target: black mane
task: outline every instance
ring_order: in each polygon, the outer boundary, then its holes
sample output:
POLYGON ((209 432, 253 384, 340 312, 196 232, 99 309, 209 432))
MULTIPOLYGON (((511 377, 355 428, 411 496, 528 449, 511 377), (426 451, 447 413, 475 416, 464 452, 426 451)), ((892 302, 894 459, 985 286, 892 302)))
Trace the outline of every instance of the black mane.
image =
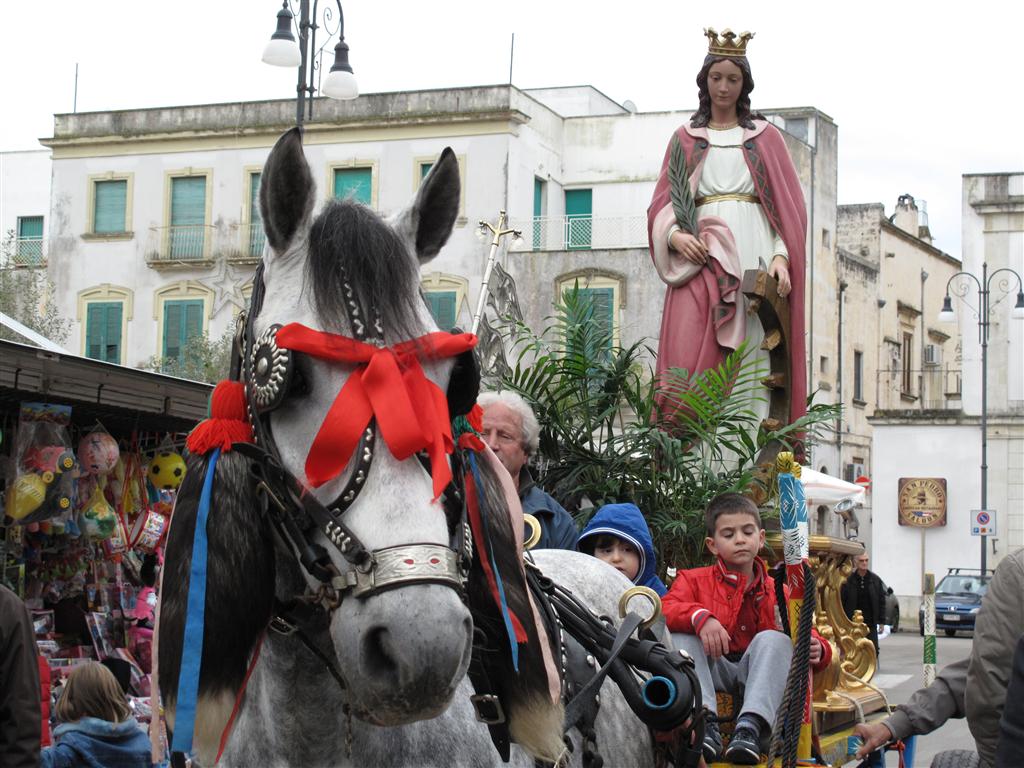
MULTIPOLYGON (((378 312, 382 322, 386 340, 390 343, 415 337, 423 331, 418 320, 415 302, 419 300, 418 269, 414 269, 413 258, 401 237, 371 209, 356 202, 335 200, 327 203, 310 228, 306 276, 312 287, 316 309, 326 330, 348 326, 344 285, 350 286, 361 316, 365 321, 368 312, 378 312)), ((377 336, 370 317, 366 330, 368 338, 377 336)))

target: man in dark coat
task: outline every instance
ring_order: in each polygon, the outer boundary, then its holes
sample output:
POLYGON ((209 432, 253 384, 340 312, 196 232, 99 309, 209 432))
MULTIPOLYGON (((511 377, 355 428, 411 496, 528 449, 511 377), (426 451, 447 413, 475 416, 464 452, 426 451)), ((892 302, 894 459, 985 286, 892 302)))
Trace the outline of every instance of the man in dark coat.
POLYGON ((575 550, 578 536, 578 530, 572 517, 556 500, 536 484, 527 466, 530 457, 537 452, 539 444, 539 424, 531 407, 517 394, 509 391, 480 393, 478 401, 483 411, 483 438, 509 473, 519 495, 524 513, 532 515, 539 521, 542 536, 534 548, 575 550))
POLYGON ((879 624, 884 623, 887 587, 878 575, 869 570, 869 554, 865 552, 855 557, 855 569, 841 589, 842 602, 845 612, 852 620, 855 610, 861 610, 864 622, 870 630, 870 639, 879 653, 878 630, 879 624))
POLYGON ((0 584, 0 768, 35 768, 39 765, 41 732, 41 699, 36 642, 31 617, 25 605, 14 592, 0 584))

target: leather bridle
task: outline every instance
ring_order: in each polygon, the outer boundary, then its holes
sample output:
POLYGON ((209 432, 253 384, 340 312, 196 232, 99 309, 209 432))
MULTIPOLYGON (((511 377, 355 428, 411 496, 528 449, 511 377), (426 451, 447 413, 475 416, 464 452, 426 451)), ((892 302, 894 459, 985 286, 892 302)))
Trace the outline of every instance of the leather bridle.
MULTIPOLYGON (((250 311, 240 315, 236 331, 231 376, 244 382, 249 418, 256 442, 236 444, 233 448, 249 460, 251 475, 275 530, 306 574, 321 585, 315 600, 329 611, 337 607, 346 594, 362 599, 386 590, 413 584, 438 583, 463 593, 473 551, 457 472, 442 498, 452 534, 453 547, 431 543, 412 543, 370 551, 344 521, 344 515, 358 497, 369 474, 377 441, 377 427, 372 419, 361 436, 348 469, 348 480, 332 504, 322 504, 283 464, 271 429, 270 413, 284 402, 291 390, 302 385, 291 351, 278 346, 274 337, 280 326, 271 325, 257 336, 254 329, 265 295, 262 263, 255 273, 250 311), (320 532, 351 567, 340 572, 317 539, 320 532)), ((369 324, 346 281, 344 293, 349 325, 355 340, 383 346, 383 333, 379 315, 369 324)), ((479 375, 470 351, 471 366, 477 379, 472 398, 474 402, 479 375)), ((309 604, 309 596, 299 599, 309 604)))

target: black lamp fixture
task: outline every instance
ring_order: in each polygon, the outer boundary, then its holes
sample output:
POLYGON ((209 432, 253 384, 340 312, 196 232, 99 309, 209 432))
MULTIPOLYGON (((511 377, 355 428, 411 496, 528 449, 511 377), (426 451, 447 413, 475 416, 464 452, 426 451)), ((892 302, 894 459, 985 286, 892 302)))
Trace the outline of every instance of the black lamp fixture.
MULTIPOLYGON (((994 282, 1003 295, 1009 295, 1014 280, 1018 286, 1015 305, 1010 313, 1012 318, 1024 320, 1024 280, 1015 270, 1005 267, 989 272, 987 263, 983 261, 981 278, 964 271, 957 272, 948 279, 942 309, 938 316, 939 322, 956 322, 956 316, 952 306, 950 287, 954 286, 954 293, 962 300, 970 293, 972 281, 978 292, 977 321, 981 354, 982 379, 981 386, 981 510, 988 510, 987 456, 988 406, 988 346, 990 338, 991 316, 996 307, 991 304, 992 287, 994 282)), ((987 571, 987 535, 981 535, 980 564, 982 575, 987 571)))
POLYGON ((310 10, 310 0, 299 0, 298 45, 294 34, 295 16, 291 8, 291 0, 284 0, 277 14, 277 26, 263 53, 262 62, 275 66, 298 67, 296 124, 301 126, 304 120, 313 118, 313 97, 319 89, 326 97, 338 100, 351 100, 359 95, 358 86, 348 59, 349 47, 344 39, 344 19, 340 0, 336 0, 337 8, 337 29, 333 28, 333 12, 328 4, 319 16, 321 23, 317 24, 319 0, 313 0, 310 10), (331 69, 321 85, 318 76, 323 50, 336 32, 339 36, 331 69), (322 27, 327 33, 327 40, 318 48, 316 44, 316 30, 322 27), (309 94, 308 109, 305 104, 309 94))

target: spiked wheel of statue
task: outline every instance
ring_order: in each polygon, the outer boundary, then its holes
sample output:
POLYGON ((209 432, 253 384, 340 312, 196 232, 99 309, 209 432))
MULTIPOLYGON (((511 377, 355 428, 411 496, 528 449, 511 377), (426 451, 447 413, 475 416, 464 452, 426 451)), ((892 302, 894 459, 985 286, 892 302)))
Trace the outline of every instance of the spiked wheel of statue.
MULTIPOLYGON (((522 554, 523 515, 507 473, 478 437, 478 375, 471 334, 437 331, 419 291, 419 266, 436 255, 450 235, 459 208, 459 172, 453 151, 444 149, 408 210, 387 221, 357 202, 331 201, 315 214, 316 191, 297 128, 279 139, 264 167, 259 202, 269 247, 256 276, 250 311, 239 323, 232 380, 219 383, 211 399, 211 415, 189 437, 188 473, 180 491, 167 544, 158 629, 158 678, 175 758, 190 752, 199 766, 463 765, 556 763, 591 766, 654 764, 650 727, 675 733, 677 744, 701 743, 700 695, 689 658, 667 649, 633 610, 615 623, 619 598, 632 584, 598 559, 564 551, 522 554)), ((695 765, 700 754, 685 746, 676 751, 677 763, 695 765)))
MULTIPOLYGON (((806 412, 806 380, 804 338, 805 204, 797 174, 779 130, 749 107, 754 84, 745 50, 754 34, 706 29, 709 51, 697 76, 699 107, 688 123, 680 127, 670 140, 648 212, 649 245, 654 264, 667 289, 659 341, 657 371, 660 376, 674 367, 696 374, 717 365, 743 342, 760 351, 759 360, 767 372, 765 406, 754 404, 769 431, 792 423, 806 412)), ((757 461, 769 471, 780 446, 770 445, 757 461)), ((662 398, 662 412, 671 415, 671 398, 662 398)))

